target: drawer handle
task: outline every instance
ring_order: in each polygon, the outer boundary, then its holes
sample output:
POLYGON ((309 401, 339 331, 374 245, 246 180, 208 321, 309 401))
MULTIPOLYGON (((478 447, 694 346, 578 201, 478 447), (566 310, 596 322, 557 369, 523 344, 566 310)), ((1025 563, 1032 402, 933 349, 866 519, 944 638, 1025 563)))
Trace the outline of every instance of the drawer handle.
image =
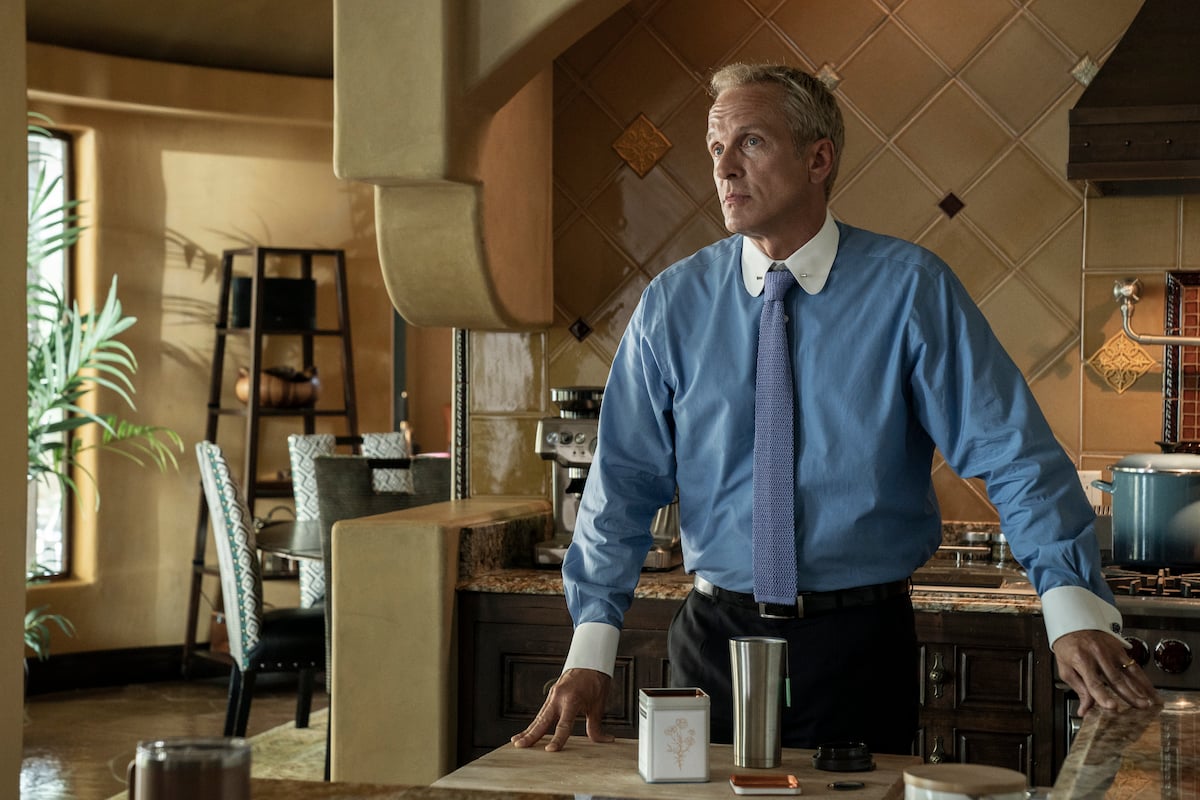
POLYGON ((932 686, 932 694, 935 699, 941 698, 943 693, 943 686, 948 680, 950 676, 943 663, 941 653, 934 653, 933 663, 927 677, 932 686))
POLYGON ((943 763, 946 759, 946 755, 943 743, 943 737, 937 736, 935 739, 935 744, 928 757, 928 763, 935 764, 943 763))
POLYGON ((545 682, 542 688, 542 692, 543 696, 547 696, 557 682, 559 676, 557 676, 545 682))

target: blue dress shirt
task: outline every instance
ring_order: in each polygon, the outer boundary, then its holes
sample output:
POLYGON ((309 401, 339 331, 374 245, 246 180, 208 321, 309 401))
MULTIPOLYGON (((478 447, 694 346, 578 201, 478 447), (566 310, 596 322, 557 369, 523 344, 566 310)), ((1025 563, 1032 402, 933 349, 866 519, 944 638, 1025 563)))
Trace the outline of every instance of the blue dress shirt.
MULTIPOLYGON (((938 256, 914 244, 829 221, 836 253, 823 284, 798 273, 804 291, 793 290, 786 298, 796 391, 796 518, 799 590, 822 591, 907 579, 941 544, 941 520, 930 473, 936 447, 959 476, 983 478, 1013 553, 1040 595, 1064 585, 1086 590, 1115 614, 1111 593, 1101 577, 1092 513, 1073 465, 1055 439, 1021 374, 956 276, 938 256)), ((664 271, 648 285, 618 347, 601 406, 599 441, 562 571, 567 602, 575 624, 602 623, 619 629, 639 578, 653 514, 678 491, 684 567, 729 590, 752 593, 751 522, 756 347, 762 298, 743 283, 743 238, 737 234, 703 249, 664 271)))

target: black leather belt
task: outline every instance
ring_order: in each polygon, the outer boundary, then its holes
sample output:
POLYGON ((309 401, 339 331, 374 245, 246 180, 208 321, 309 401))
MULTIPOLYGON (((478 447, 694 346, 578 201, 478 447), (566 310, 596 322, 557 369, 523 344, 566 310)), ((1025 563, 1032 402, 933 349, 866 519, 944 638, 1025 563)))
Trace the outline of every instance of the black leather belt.
POLYGON ((795 605, 763 603, 757 602, 752 594, 736 592, 720 588, 698 574, 694 578, 694 588, 699 592, 720 602, 724 602, 740 607, 756 609, 761 617, 771 619, 805 618, 831 613, 838 610, 868 606, 890 599, 910 594, 909 580, 822 592, 804 592, 799 594, 795 605))

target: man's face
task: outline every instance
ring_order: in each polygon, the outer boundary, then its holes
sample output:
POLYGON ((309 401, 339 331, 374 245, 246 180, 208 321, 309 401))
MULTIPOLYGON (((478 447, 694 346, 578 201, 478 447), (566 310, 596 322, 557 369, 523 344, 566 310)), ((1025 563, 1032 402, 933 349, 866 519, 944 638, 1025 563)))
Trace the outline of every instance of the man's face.
POLYGON ((709 153, 713 160, 714 178, 727 229, 754 239, 772 258, 784 258, 801 245, 814 231, 808 230, 816 219, 818 224, 824 221, 824 172, 812 169, 814 145, 808 145, 798 156, 782 109, 783 89, 769 84, 752 84, 725 90, 717 98, 709 112, 707 139, 709 153), (784 252, 772 252, 789 246, 799 237, 797 244, 784 252))

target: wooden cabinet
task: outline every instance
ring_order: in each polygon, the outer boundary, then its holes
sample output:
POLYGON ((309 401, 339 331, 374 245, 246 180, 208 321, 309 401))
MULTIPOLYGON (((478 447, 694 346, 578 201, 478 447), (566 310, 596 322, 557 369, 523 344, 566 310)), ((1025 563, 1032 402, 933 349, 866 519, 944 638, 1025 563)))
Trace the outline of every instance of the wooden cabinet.
POLYGON ((917 613, 917 630, 921 648, 921 716, 915 752, 928 761, 959 762, 1000 766, 1025 773, 1034 785, 1050 785, 1055 772, 1053 738, 1054 674, 1042 618, 1037 616, 957 612, 953 613, 917 613))
MULTIPOLYGON (((1053 669, 1042 620, 1039 616, 980 613, 917 613, 917 629, 921 647, 921 720, 914 751, 928 760, 958 761, 1001 766, 1025 772, 1036 785, 1050 785, 1055 772, 1053 740, 1053 669)), ((572 628, 563 597, 465 592, 459 594, 459 701, 458 762, 460 766, 506 742, 532 721, 560 670, 570 645, 572 628)), ((618 737, 637 738, 638 689, 669 685, 669 667, 666 656, 666 631, 680 601, 636 599, 627 615, 605 718, 606 731, 618 737)), ((576 724, 576 735, 584 735, 582 721, 576 724)))
MULTIPOLYGON (((522 595, 464 592, 458 595, 459 623, 459 697, 458 764, 466 763, 500 746, 532 722, 550 687, 559 675, 570 646, 573 627, 562 596, 522 595)), ((606 732, 621 738, 638 738, 638 690, 668 685, 666 631, 680 601, 636 599, 626 616, 604 720, 606 732)), ((582 719, 576 725, 575 735, 585 735, 582 719)))

